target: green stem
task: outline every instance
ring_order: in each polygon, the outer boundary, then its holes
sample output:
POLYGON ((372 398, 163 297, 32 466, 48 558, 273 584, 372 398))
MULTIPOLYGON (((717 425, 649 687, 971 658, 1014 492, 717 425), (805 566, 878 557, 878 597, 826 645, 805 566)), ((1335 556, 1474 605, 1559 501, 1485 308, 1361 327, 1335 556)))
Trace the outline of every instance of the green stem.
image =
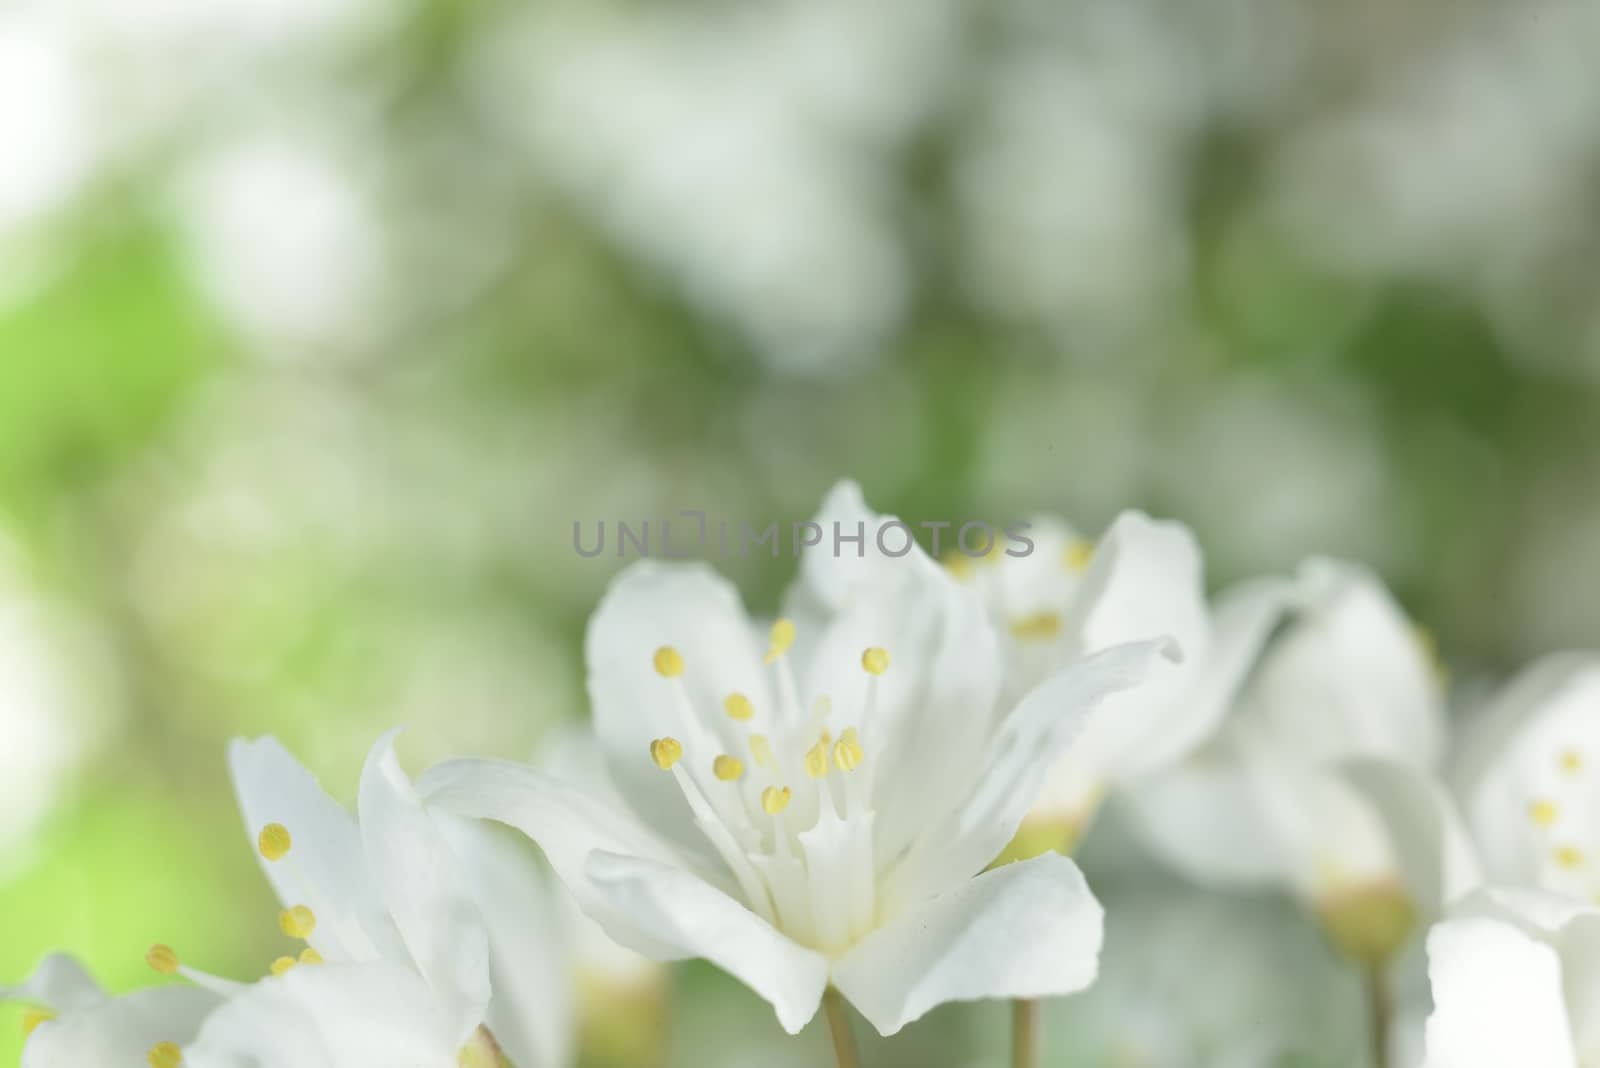
POLYGON ((1388 1068, 1389 1059, 1388 1052, 1392 1015, 1392 1004, 1385 975, 1381 966, 1374 966, 1366 970, 1365 982, 1368 998, 1370 1021, 1370 1037, 1372 1045, 1372 1063, 1375 1068, 1388 1068))
POLYGON ((854 1040, 850 1028, 848 1014, 842 997, 836 989, 830 986, 824 994, 823 1005, 830 1030, 837 1068, 859 1068, 859 1060, 854 1040))
POLYGON ((1012 1004, 1013 1041, 1012 1046, 1012 1068, 1036 1068, 1040 1061, 1041 1032, 1039 1016, 1039 1003, 1033 1000, 1015 999, 1012 1004))

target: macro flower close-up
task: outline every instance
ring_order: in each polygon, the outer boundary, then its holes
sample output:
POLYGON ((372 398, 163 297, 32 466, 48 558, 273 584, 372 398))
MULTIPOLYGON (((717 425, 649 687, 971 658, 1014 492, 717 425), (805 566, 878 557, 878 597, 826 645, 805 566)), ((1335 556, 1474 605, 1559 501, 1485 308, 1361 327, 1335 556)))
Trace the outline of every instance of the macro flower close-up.
POLYGON ((1313 0, 602 0, 154 0, 13 0, 0 7, 0 1068, 1600 1068, 1600 208, 1600 0, 1324 4, 1313 0))

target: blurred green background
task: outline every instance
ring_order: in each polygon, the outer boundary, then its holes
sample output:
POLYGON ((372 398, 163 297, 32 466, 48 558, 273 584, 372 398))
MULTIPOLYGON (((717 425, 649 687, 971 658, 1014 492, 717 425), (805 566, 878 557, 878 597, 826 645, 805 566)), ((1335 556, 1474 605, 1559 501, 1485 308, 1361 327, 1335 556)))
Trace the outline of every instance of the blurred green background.
MULTIPOLYGON (((0 978, 19 977, 54 946, 78 952, 117 990, 148 981, 141 953, 161 939, 210 970, 250 977, 280 952, 270 902, 232 808, 221 751, 230 735, 276 732, 345 797, 376 733, 403 722, 408 763, 474 751, 526 757, 550 727, 583 715, 581 627, 619 560, 575 555, 572 523, 670 518, 683 508, 759 525, 805 518, 837 477, 858 477, 874 505, 914 521, 1061 512, 1092 531, 1129 505, 1187 520, 1206 544, 1214 584, 1328 551, 1372 562, 1433 631, 1466 688, 1544 650, 1600 642, 1600 152, 1600 4, 1274 0, 931 0, 520 4, 481 0, 160 0, 149 5, 12 1, 0 16, 0 978)), ((722 976, 691 969, 673 1057, 711 1064, 695 1033, 777 1035, 766 1010, 722 976)), ((988 1009, 956 1008, 879 1051, 881 1064, 981 1064, 1003 1021, 988 1009)), ((725 560, 755 606, 773 606, 791 561, 725 560)), ((723 1039, 725 1063, 818 1063, 816 1034, 757 1055, 723 1039)), ((0 1064, 21 1048, 16 1012, 0 1014, 0 1064)))

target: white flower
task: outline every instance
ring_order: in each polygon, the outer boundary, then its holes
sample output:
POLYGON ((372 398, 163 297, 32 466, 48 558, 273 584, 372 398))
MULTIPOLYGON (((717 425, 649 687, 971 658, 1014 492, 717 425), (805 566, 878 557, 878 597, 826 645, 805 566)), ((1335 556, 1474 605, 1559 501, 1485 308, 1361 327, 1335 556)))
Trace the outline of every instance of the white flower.
POLYGON ((1600 1064, 1600 909, 1536 893, 1485 892, 1462 903, 1451 918, 1433 927, 1427 941, 1434 1010, 1426 1025, 1426 1059, 1422 1068, 1505 1068, 1512 1065, 1535 1068, 1597 1068, 1600 1064))
POLYGON ((275 962, 272 977, 245 988, 187 968, 169 947, 156 946, 147 959, 160 972, 177 973, 229 997, 183 1051, 184 1064, 204 1068, 456 1068, 457 1063, 495 1065, 500 1047, 519 1068, 558 1068, 568 1060, 565 956, 552 950, 555 917, 543 874, 534 861, 491 839, 487 828, 425 811, 393 754, 393 732, 376 743, 361 777, 358 822, 273 738, 234 742, 229 755, 240 805, 266 874, 284 907, 279 919, 284 935, 307 942, 304 952, 275 962))
POLYGON ((1398 849, 1379 806, 1350 780, 1350 763, 1379 759, 1426 775, 1437 765, 1443 744, 1442 686, 1428 647, 1376 577, 1356 566, 1318 559, 1306 562, 1297 577, 1299 604, 1294 618, 1268 648, 1222 733, 1194 758, 1134 799, 1141 825, 1162 854, 1192 876, 1206 882, 1288 885, 1330 923, 1349 906, 1409 896, 1405 852, 1398 849))
POLYGON ((29 1033, 20 1068, 130 1068, 149 1060, 159 1068, 153 1053, 177 1055, 178 1047, 193 1037, 203 1021, 223 1000, 212 991, 184 986, 148 989, 115 998, 105 993, 74 958, 58 954, 46 958, 26 982, 15 988, 0 988, 0 1003, 11 1001, 25 1004, 24 1027, 29 1033))
POLYGON ((1600 899, 1600 762, 1600 657, 1563 653, 1530 666, 1507 687, 1463 735, 1460 758, 1453 777, 1467 825, 1489 881, 1498 885, 1535 887, 1590 903, 1600 899))
POLYGON ((976 565, 959 555, 949 561, 956 575, 975 584, 1002 638, 1007 701, 1016 700, 1075 659, 1129 641, 1171 636, 1183 650, 1183 663, 1151 683, 1108 698, 1050 777, 1028 822, 1059 845, 1070 845, 1087 826, 1109 788, 1129 783, 1175 764, 1217 729, 1269 631, 1284 609, 1288 583, 1266 580, 1241 585, 1220 597, 1214 610, 1206 605, 1201 552, 1187 526, 1154 520, 1140 512, 1124 512, 1096 547, 1053 518, 1034 521, 1027 533, 1034 547, 1026 556, 994 551, 976 565))
POLYGON ((961 999, 1046 996, 1077 991, 1094 979, 1102 912, 1073 863, 1055 855, 979 874, 1003 848, 1083 718, 1105 695, 1139 682, 1160 658, 1163 642, 1118 649, 1082 661, 1054 676, 1005 717, 997 717, 997 644, 977 599, 919 551, 889 559, 871 549, 878 521, 846 483, 831 495, 818 522, 825 531, 866 529, 864 555, 810 551, 787 611, 763 641, 730 586, 704 567, 639 563, 618 577, 589 626, 587 660, 596 727, 625 806, 522 765, 461 760, 433 768, 418 783, 430 804, 515 825, 537 840, 582 907, 619 942, 660 960, 706 957, 771 1001, 784 1028, 796 1033, 810 1020, 831 981, 881 1033, 892 1034, 939 1003, 961 999))

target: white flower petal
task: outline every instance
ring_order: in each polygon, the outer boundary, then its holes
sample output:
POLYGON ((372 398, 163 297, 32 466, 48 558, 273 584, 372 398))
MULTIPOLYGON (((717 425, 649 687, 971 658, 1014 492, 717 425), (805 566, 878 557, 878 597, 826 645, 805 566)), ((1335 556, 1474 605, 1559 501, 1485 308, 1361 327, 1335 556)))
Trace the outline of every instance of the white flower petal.
POLYGON ((828 962, 822 955, 796 944, 728 895, 681 869, 639 858, 596 852, 588 861, 588 876, 599 894, 617 911, 630 916, 660 946, 670 948, 668 953, 652 952, 642 944, 631 947, 662 960, 701 957, 721 967, 773 1005, 781 1025, 792 1034, 798 1033, 815 1014, 828 981, 828 962))
POLYGON ((1421 767, 1434 766, 1441 752, 1444 726, 1442 700, 1428 655, 1409 621, 1380 581, 1364 568, 1332 560, 1312 559, 1303 564, 1296 580, 1305 601, 1304 610, 1267 653, 1246 697, 1246 714, 1269 738, 1269 747, 1312 765, 1360 756, 1385 757, 1421 767))
POLYGON ((1428 936, 1429 971, 1435 1008, 1426 1025, 1427 1057, 1424 1068, 1505 1068, 1509 1065, 1537 1065, 1541 1068, 1577 1068, 1562 991, 1561 964, 1555 950, 1508 923, 1474 916, 1437 925, 1428 936))
POLYGON ((1078 593, 1067 629, 1081 633, 1085 652, 1099 651, 1118 644, 1166 636, 1175 639, 1187 657, 1205 651, 1211 625, 1204 594, 1201 552, 1190 529, 1176 521, 1158 521, 1139 511, 1127 511, 1118 516, 1095 551, 1078 593))
POLYGON ((1065 857, 1048 853, 1029 861, 1003 866, 923 904, 869 935, 834 966, 834 984, 882 1035, 892 1035, 933 1008, 950 1001, 990 998, 1037 998, 1071 993, 1087 987, 1096 977, 1103 930, 1103 912, 1076 865, 1065 857))
MULTIPOLYGON (((1118 772, 1123 780, 1169 767, 1213 735, 1226 716, 1274 626, 1281 620, 1293 593, 1293 583, 1279 579, 1263 579, 1240 584, 1218 596, 1212 616, 1208 643, 1190 650, 1187 646, 1176 697, 1164 710, 1156 729, 1143 738, 1138 749, 1126 755, 1118 772)), ((1139 691, 1107 704, 1106 718, 1114 714, 1115 701, 1136 699, 1139 691)))
POLYGON ((685 768, 710 782, 710 766, 716 754, 745 751, 740 727, 722 713, 724 699, 737 692, 751 699, 759 713, 771 714, 772 705, 759 646, 734 587, 703 565, 671 565, 645 560, 625 569, 611 584, 589 625, 584 649, 596 730, 606 753, 612 780, 638 814, 685 849, 705 857, 710 855, 671 776, 662 775, 648 755, 651 741, 667 735, 679 739, 686 749, 685 768), (679 651, 685 666, 680 678, 663 678, 655 669, 652 656, 664 645, 679 651))
POLYGON ((481 916, 451 847, 424 807, 393 752, 394 730, 381 737, 370 753, 361 777, 359 799, 360 829, 369 871, 380 890, 415 966, 431 987, 459 1046, 482 1023, 490 995, 488 944, 481 916))
POLYGON ((1009 715, 992 745, 972 792, 948 818, 924 827, 915 849, 891 875, 884 892, 891 911, 903 908, 965 880, 994 860, 1011 839, 1051 771, 1075 739, 1085 720, 1107 695, 1143 683, 1160 664, 1170 670, 1171 644, 1163 640, 1118 646, 1071 664, 1028 695, 1009 715))
POLYGON ((19 986, 0 989, 0 1002, 18 1001, 47 1007, 60 1014, 93 1007, 106 1001, 108 996, 77 959, 67 954, 55 953, 44 958, 29 978, 19 986))
POLYGON ((66 1011, 58 1018, 39 1025, 24 1048, 21 1068, 125 1068, 146 1063, 146 1053, 159 1042, 182 1044, 189 1040, 221 1001, 216 995, 194 987, 170 986, 143 990, 74 1011, 66 1011))
POLYGON ((264 874, 284 906, 308 905, 318 917, 311 943, 327 960, 403 959, 405 949, 368 874, 360 834, 355 819, 323 790, 317 781, 276 739, 269 736, 251 740, 235 739, 228 747, 228 758, 238 801, 253 853, 262 827, 276 822, 289 830, 293 842, 289 857, 270 862, 256 853, 264 874))
POLYGON ((572 938, 561 928, 566 916, 577 913, 562 910, 555 895, 564 892, 532 854, 532 845, 504 829, 488 827, 479 822, 435 813, 461 866, 463 877, 479 906, 488 935, 493 993, 485 1022, 516 1068, 566 1068, 572 1058, 571 995, 569 989, 572 938))
POLYGON ((1121 796, 1136 834, 1165 862, 1196 883, 1217 888, 1260 887, 1288 882, 1289 862, 1260 808, 1258 797, 1226 733, 1176 768, 1142 781, 1121 796))
POLYGON ((1435 915, 1483 882, 1475 853, 1451 797, 1431 776, 1414 768, 1393 762, 1368 759, 1354 761, 1343 768, 1345 778, 1379 812, 1390 837, 1400 875, 1416 904, 1435 915))
MULTIPOLYGON (((434 766, 418 779, 418 789, 427 804, 458 815, 495 820, 516 828, 538 843, 552 867, 583 910, 618 941, 656 958, 670 954, 671 948, 658 942, 648 946, 649 933, 640 929, 634 917, 617 911, 594 887, 585 868, 589 855, 596 850, 640 857, 668 865, 684 866, 684 857, 628 813, 600 802, 578 787, 554 779, 530 767, 502 761, 471 759, 450 761, 434 766)), ((714 879, 716 875, 696 869, 696 878, 714 879)), ((721 882, 718 888, 731 889, 731 883, 721 882)))
POLYGON ((414 970, 381 963, 308 965, 293 968, 281 977, 262 980, 212 1014, 183 1056, 184 1068, 457 1068, 454 1023, 441 1013, 432 990, 414 970))

